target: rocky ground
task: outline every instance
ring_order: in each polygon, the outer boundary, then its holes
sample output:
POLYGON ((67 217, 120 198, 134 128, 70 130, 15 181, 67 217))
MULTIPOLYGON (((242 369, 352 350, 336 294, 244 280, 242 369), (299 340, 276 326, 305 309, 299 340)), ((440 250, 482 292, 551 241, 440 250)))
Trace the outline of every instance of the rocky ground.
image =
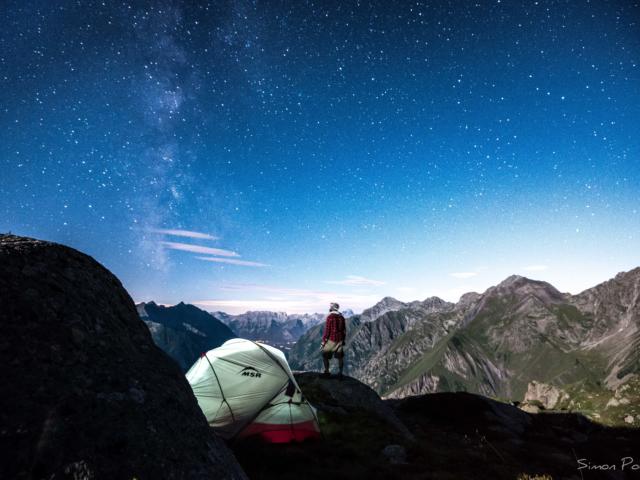
POLYGON ((640 444, 640 430, 631 428, 610 428, 593 423, 581 415, 562 413, 529 414, 513 406, 468 393, 441 393, 411 397, 406 399, 383 401, 368 387, 354 379, 323 379, 317 374, 309 372, 295 375, 305 395, 316 406, 324 437, 321 441, 287 445, 268 445, 245 441, 231 446, 251 479, 333 478, 404 479, 543 479, 638 478, 638 471, 620 471, 622 458, 635 456, 638 463, 640 454, 635 446, 640 444), (615 464, 618 470, 608 472, 585 468, 578 471, 579 459, 590 467, 615 464))
POLYGON ((148 330, 138 316, 133 302, 116 277, 90 257, 64 246, 10 235, 0 235, 0 377, 2 381, 0 404, 0 479, 201 479, 246 478, 227 446, 211 432, 178 365, 154 345, 148 330))
POLYGON ((519 407, 533 413, 544 412, 557 413, 580 412, 596 423, 612 427, 640 427, 640 378, 633 376, 624 383, 613 389, 586 382, 577 383, 564 388, 560 388, 537 382, 531 382, 523 403, 519 407))

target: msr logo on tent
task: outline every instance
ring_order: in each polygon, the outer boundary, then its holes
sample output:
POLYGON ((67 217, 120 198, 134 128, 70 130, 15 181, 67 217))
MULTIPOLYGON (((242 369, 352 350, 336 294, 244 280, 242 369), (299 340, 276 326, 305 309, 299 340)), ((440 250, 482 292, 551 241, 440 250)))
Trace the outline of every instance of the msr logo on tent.
POLYGON ((239 372, 243 376, 255 378, 260 378, 262 374, 252 367, 245 367, 244 369, 239 372))

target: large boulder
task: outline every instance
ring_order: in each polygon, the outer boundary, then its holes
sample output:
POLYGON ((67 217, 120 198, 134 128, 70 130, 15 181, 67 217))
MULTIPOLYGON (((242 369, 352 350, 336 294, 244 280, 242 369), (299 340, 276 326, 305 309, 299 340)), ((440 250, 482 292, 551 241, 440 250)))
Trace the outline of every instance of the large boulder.
POLYGON ((374 415, 382 420, 403 437, 407 439, 413 439, 412 435, 407 428, 398 418, 391 407, 383 402, 374 390, 356 379, 346 376, 341 380, 335 377, 328 379, 322 377, 318 372, 296 372, 295 377, 304 394, 319 411, 347 415, 364 412, 374 415))
POLYGON ((154 345, 148 330, 138 316, 133 302, 116 277, 87 255, 61 245, 9 235, 0 235, 0 374, 4 392, 0 400, 0 478, 33 479, 155 479, 246 478, 233 456, 222 441, 212 434, 178 365, 154 345))

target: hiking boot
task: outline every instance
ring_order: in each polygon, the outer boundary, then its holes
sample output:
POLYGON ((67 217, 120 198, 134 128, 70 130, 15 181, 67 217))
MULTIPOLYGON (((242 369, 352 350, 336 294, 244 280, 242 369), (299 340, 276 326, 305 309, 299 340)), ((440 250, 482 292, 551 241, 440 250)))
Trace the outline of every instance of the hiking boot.
POLYGON ((330 378, 330 372, 326 371, 321 374, 321 378, 330 378))

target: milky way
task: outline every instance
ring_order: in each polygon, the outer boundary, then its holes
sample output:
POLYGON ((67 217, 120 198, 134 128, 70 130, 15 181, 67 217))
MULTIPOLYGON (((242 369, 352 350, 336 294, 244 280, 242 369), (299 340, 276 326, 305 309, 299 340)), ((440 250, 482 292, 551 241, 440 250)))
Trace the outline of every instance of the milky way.
POLYGON ((544 279, 573 292, 640 264, 640 5, 634 1, 443 2, 223 2, 42 2, 25 0, 4 2, 0 15, 0 230, 63 242, 89 253, 115 272, 136 300, 189 301, 216 309, 270 308, 293 311, 323 310, 330 298, 356 310, 388 294, 408 300, 437 294, 454 301, 462 291, 482 290, 513 272, 544 279))

